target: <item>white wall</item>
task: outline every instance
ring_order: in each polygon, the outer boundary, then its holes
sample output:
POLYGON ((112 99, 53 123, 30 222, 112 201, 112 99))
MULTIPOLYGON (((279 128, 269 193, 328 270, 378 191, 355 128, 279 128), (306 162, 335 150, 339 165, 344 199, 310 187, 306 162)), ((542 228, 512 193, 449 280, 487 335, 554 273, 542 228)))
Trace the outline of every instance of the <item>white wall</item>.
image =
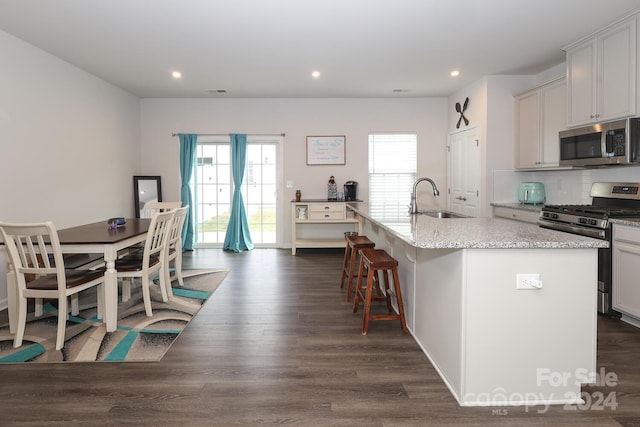
MULTIPOLYGON (((0 168, 2 175, 0 182, 0 220, 20 222, 50 220, 59 228, 95 221, 106 221, 109 217, 133 215, 133 191, 132 176, 138 173, 140 162, 139 137, 140 107, 138 98, 111 85, 0 30, 0 51, 3 55, 0 70, 0 168)), ((6 305, 6 278, 5 255, 0 251, 0 309, 6 305)))
MULTIPOLYGON (((367 144, 369 132, 415 131, 418 135, 419 176, 430 176, 442 188, 446 187, 447 98, 359 99, 276 99, 142 99, 142 171, 145 175, 162 175, 163 200, 175 200, 179 199, 179 140, 171 134, 177 132, 207 134, 245 133, 252 134, 285 134, 283 150, 283 180, 280 184, 279 206, 284 214, 283 229, 283 246, 290 245, 290 202, 296 189, 300 189, 304 198, 326 198, 326 186, 329 176, 334 175, 340 189, 345 181, 352 180, 358 181, 358 197, 364 200, 368 198, 367 144), (346 135, 346 165, 306 166, 306 139, 307 135, 346 135), (287 180, 294 181, 294 188, 283 188, 287 180)), ((435 200, 428 193, 425 186, 425 193, 418 196, 425 203, 440 207, 446 207, 445 196, 435 200)))
POLYGON ((522 91, 532 85, 534 80, 533 76, 487 76, 458 91, 448 98, 449 107, 448 130, 452 132, 475 126, 480 128, 482 155, 482 172, 480 188, 480 216, 491 216, 492 212, 490 204, 494 199, 493 171, 512 168, 513 164, 513 95, 522 91), (464 99, 469 98, 468 108, 464 113, 469 122, 468 127, 462 122, 459 129, 455 128, 460 115, 455 108, 456 103, 463 105, 464 99))

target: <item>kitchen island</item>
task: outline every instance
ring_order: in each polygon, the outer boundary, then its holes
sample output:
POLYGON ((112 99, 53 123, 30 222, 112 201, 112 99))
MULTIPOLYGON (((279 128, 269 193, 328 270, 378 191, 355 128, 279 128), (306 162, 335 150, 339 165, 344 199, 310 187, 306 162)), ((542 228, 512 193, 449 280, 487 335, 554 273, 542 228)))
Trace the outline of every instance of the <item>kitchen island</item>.
POLYGON ((373 215, 367 203, 348 203, 362 222, 362 232, 398 261, 407 324, 411 333, 459 403, 464 406, 537 405, 581 403, 581 384, 594 382, 596 369, 596 342, 597 248, 607 246, 607 242, 540 228, 536 225, 497 218, 435 218, 425 215, 402 215, 392 220, 373 215))

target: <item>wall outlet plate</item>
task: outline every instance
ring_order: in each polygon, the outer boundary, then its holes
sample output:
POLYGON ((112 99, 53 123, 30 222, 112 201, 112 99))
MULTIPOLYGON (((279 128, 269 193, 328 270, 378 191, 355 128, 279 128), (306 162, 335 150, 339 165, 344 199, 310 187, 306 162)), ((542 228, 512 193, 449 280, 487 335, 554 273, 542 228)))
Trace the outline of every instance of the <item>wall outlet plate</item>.
POLYGON ((540 274, 534 273, 536 274, 516 274, 516 289, 523 290, 533 290, 542 289, 542 283, 540 279, 540 274))

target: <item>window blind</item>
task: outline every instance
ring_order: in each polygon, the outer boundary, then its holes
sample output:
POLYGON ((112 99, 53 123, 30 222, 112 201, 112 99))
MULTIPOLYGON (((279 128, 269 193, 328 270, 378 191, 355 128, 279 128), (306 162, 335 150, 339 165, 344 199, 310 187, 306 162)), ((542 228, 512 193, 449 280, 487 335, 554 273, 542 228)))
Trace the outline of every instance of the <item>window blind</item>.
POLYGON ((412 186, 415 180, 417 171, 417 133, 370 133, 368 142, 369 154, 369 205, 372 214, 386 221, 396 221, 401 217, 405 217, 409 208, 412 186))

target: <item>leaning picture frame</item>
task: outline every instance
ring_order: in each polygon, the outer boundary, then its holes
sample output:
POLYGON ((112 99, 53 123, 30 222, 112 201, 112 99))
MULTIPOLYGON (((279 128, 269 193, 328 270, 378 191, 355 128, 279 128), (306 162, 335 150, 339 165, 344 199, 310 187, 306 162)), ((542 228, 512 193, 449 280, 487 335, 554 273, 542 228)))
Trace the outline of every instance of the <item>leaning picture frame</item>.
POLYGON ((344 135, 340 136, 306 136, 306 153, 307 157, 306 162, 307 165, 342 165, 346 164, 345 152, 346 138, 344 135))
POLYGON ((148 202, 162 201, 161 178, 160 176, 133 176, 134 186, 134 205, 136 218, 148 218, 149 216, 146 211, 145 206, 148 202))

